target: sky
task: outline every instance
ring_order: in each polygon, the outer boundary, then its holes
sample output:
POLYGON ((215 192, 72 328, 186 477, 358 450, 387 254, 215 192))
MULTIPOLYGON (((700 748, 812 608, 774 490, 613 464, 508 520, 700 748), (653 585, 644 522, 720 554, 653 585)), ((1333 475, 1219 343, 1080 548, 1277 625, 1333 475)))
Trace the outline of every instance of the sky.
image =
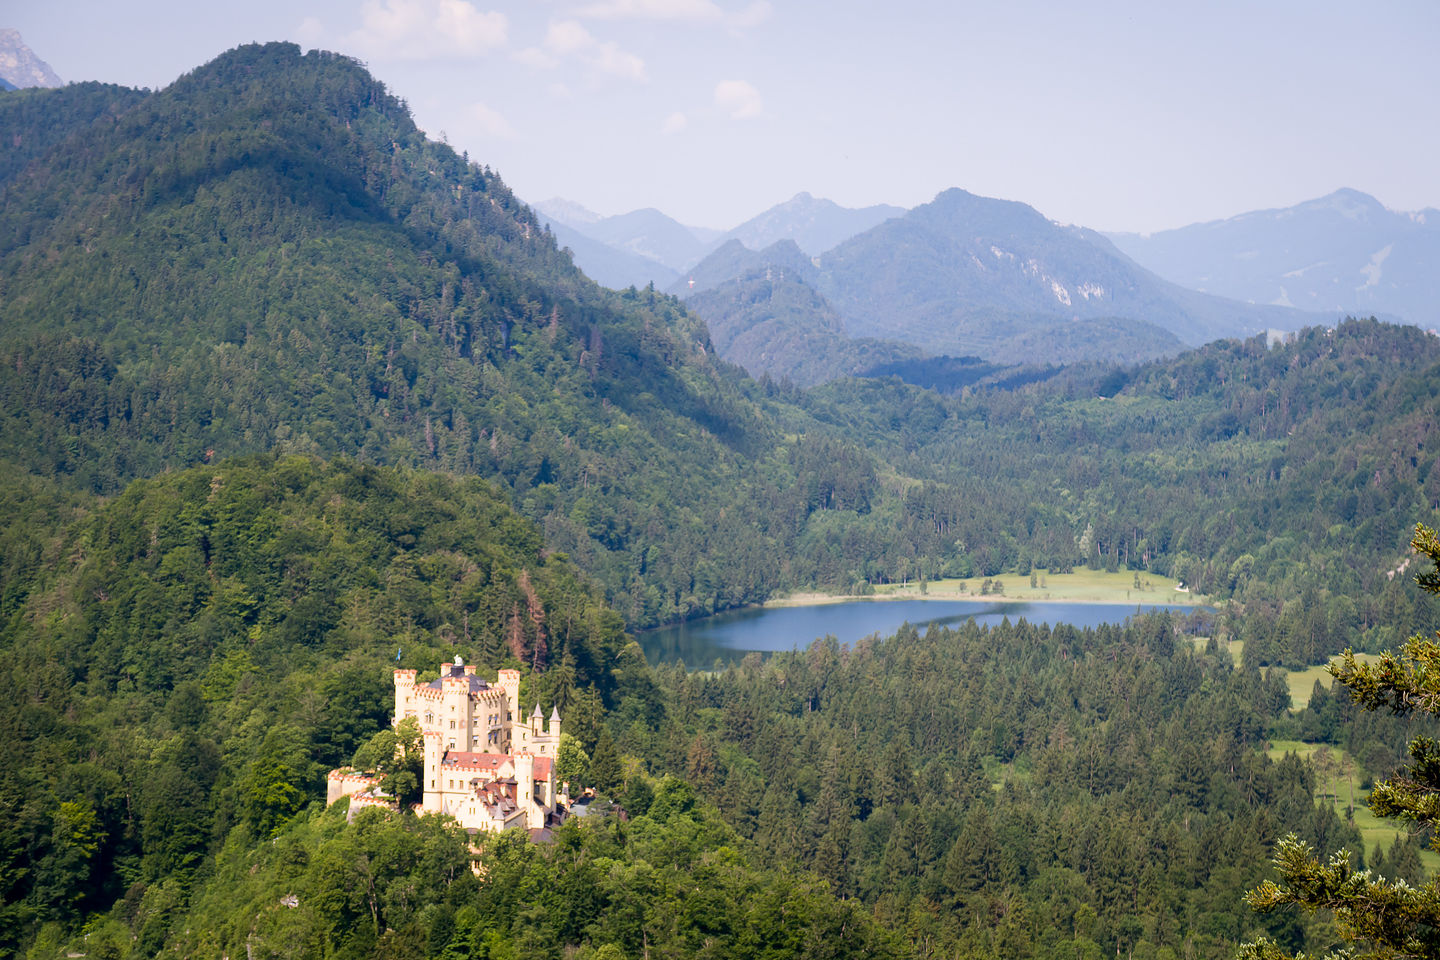
POLYGON ((95 80, 157 88, 240 43, 283 39, 354 55, 410 106, 420 127, 495 170, 526 201, 567 198, 606 216, 652 206, 688 224, 726 230, 803 190, 850 207, 884 202, 910 208, 951 187, 1030 204, 1051 219, 1104 230, 1148 232, 1303 202, 1345 186, 1367 192, 1396 211, 1440 207, 1440 56, 1440 4, 1432 0, 1245 0, 1241 2, 968 0, 257 0, 220 4, 151 0, 0 0, 0 26, 11 26, 66 81, 95 80))

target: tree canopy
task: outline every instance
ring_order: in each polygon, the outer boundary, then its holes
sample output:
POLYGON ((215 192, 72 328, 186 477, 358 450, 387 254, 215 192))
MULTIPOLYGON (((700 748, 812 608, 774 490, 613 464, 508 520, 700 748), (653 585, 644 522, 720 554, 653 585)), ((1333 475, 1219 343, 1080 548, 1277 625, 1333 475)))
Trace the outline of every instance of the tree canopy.
MULTIPOLYGON (((1433 877, 1418 886, 1356 867, 1349 850, 1341 850, 1322 864, 1310 846, 1291 834, 1277 844, 1274 861, 1281 882, 1266 881, 1245 897, 1256 910, 1269 911, 1288 905, 1334 912, 1337 937, 1358 947, 1358 956, 1387 960, 1394 958, 1426 958, 1440 955, 1440 878, 1433 877)), ((1354 702, 1367 710, 1387 709, 1395 715, 1417 714, 1432 721, 1440 712, 1440 635, 1432 639, 1416 634, 1407 640, 1398 656, 1386 651, 1375 664, 1360 663, 1350 650, 1329 669, 1337 681, 1349 690, 1354 702)), ((1431 736, 1416 736, 1410 743, 1411 762, 1403 771, 1376 784, 1368 803, 1377 816, 1404 819, 1432 832, 1440 823, 1440 744, 1431 736)), ((1416 552, 1430 562, 1432 569, 1420 572, 1414 579, 1425 592, 1440 595, 1440 541, 1433 530, 1420 523, 1411 544, 1416 552)), ((1260 940, 1245 946, 1240 956, 1257 960, 1282 960, 1289 955, 1272 941, 1260 940)))

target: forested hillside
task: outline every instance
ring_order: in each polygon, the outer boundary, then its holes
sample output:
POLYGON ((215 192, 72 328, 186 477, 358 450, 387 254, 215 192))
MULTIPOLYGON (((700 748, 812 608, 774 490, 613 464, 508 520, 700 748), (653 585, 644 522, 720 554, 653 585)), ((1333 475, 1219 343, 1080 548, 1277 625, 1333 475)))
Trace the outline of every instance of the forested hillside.
POLYGON ((487 875, 472 876, 466 836, 434 820, 369 814, 347 829, 343 808, 322 813, 325 770, 342 765, 390 718, 393 665, 429 670, 456 654, 527 672, 521 696, 559 705, 577 741, 594 752, 608 709, 655 699, 652 675, 615 614, 562 556, 545 556, 537 529, 511 512, 500 493, 484 481, 299 457, 264 457, 201 467, 135 483, 106 506, 53 533, 45 552, 66 560, 26 579, 29 598, 7 617, 0 638, 8 696, 0 708, 6 764, 0 782, 0 954, 11 955, 38 936, 40 956, 50 955, 85 929, 92 954, 144 957, 167 947, 189 956, 259 949, 261 954, 434 956, 448 943, 483 956, 503 941, 529 945, 521 954, 583 943, 685 952, 711 940, 728 956, 826 938, 843 954, 885 955, 887 939, 861 910, 839 902, 817 881, 752 867, 742 843, 682 782, 656 784, 649 818, 571 826, 544 851, 501 838, 486 845, 487 875), (529 910, 547 886, 556 912, 542 923, 529 910), (678 923, 671 912, 689 898, 694 916, 678 923), (298 894, 295 914, 277 901, 298 894), (795 912, 809 918, 798 924, 776 919, 795 912))
MULTIPOLYGON (((1358 721, 1322 686, 1297 716, 1274 665, 1316 664, 1346 645, 1373 649, 1437 622, 1404 573, 1411 524, 1440 510, 1440 340, 1418 330, 1362 320, 1303 331, 1287 343, 1232 339, 1138 367, 1002 368, 967 360, 916 368, 949 394, 886 377, 850 378, 805 391, 718 362, 709 330, 676 299, 650 290, 607 291, 586 279, 494 173, 421 136, 402 105, 352 59, 278 44, 236 49, 156 94, 93 85, 0 94, 0 138, 16 146, 0 167, 0 666, 12 695, 0 704, 0 951, 56 955, 628 957, 693 955, 1222 956, 1262 926, 1290 947, 1324 948, 1325 923, 1249 916, 1238 893, 1266 875, 1266 843, 1293 828, 1324 849, 1359 840, 1301 760, 1267 757, 1266 737, 1342 747, 1367 777, 1399 759, 1407 733, 1381 718, 1358 721), (349 761, 389 717, 391 666, 428 668, 455 655, 525 671, 523 695, 559 705, 598 803, 545 848, 486 839, 477 877, 465 837, 434 821, 321 809, 322 771, 349 761), (791 586, 861 591, 886 580, 1067 569, 1079 565, 1172 574, 1225 607, 1182 625, 1161 617, 1103 630, 968 627, 840 649, 834 642, 708 674, 652 670, 624 629, 749 603, 791 586)), ((1372 861, 1410 871, 1419 853, 1400 843, 1372 861)))
POLYGON ((1128 370, 1074 370, 1022 389, 981 391, 952 401, 895 382, 847 381, 816 388, 805 400, 815 417, 876 438, 896 471, 926 480, 906 488, 900 538, 880 536, 881 514, 868 519, 871 541, 891 547, 875 568, 894 571, 907 558, 931 578, 947 572, 946 549, 959 531, 973 538, 971 517, 1008 517, 989 537, 966 540, 965 559, 984 575, 1036 567, 1060 570, 1077 563, 1119 569, 1134 567, 1169 573, 1209 596, 1230 596, 1280 617, 1282 605, 1326 614, 1336 625, 1313 632, 1307 660, 1378 630, 1377 644, 1416 624, 1388 615, 1393 603, 1409 604, 1401 578, 1386 578, 1408 556, 1411 525, 1440 507, 1440 340, 1415 328, 1352 320, 1332 330, 1314 327, 1284 345, 1268 346, 1263 338, 1215 343, 1177 358, 1128 370))
POLYGON ((6 141, 49 123, 75 131, 0 185, 0 458, 75 489, 111 494, 130 479, 238 453, 271 448, 478 473, 503 480, 556 548, 569 550, 600 578, 629 618, 651 621, 756 600, 776 578, 769 513, 758 509, 756 468, 772 454, 776 438, 733 374, 717 368, 704 328, 667 297, 605 291, 581 276, 498 178, 419 134, 402 105, 350 59, 275 45, 236 50, 98 124, 96 91, 84 87, 26 94, 37 108, 4 112, 6 141), (696 552, 715 560, 710 583, 695 585, 696 552))
POLYGON ((686 307, 705 320, 716 349, 728 361, 742 367, 754 378, 768 377, 806 387, 842 376, 868 375, 875 367, 900 365, 918 360, 924 355, 918 348, 896 341, 848 338, 835 311, 810 285, 776 267, 766 266, 693 296, 686 300, 686 307))
MULTIPOLYGON (((1277 833, 1293 830, 1323 849, 1360 848, 1358 834, 1331 810, 1313 804, 1314 772, 1294 756, 1273 762, 1261 750, 1267 730, 1281 717, 1290 699, 1279 676, 1232 669, 1230 656, 1212 642, 1195 649, 1168 616, 1158 615, 1117 628, 1081 631, 1024 624, 901 631, 895 638, 844 649, 821 640, 804 652, 758 657, 718 675, 663 670, 662 683, 672 705, 668 726, 657 733, 636 722, 623 729, 622 744, 687 777, 776 863, 800 862, 868 905, 921 956, 1092 957, 1229 956, 1238 940, 1264 929, 1293 947, 1306 945, 1306 924, 1291 914, 1264 920, 1234 908, 1244 890, 1269 874, 1265 853, 1277 833)), ((1325 943, 1326 925, 1314 924, 1315 943, 1325 943)))
POLYGON ((607 292, 580 274, 495 175, 421 136, 402 105, 351 59, 279 45, 239 48, 153 95, 89 86, 19 93, 0 110, 4 135, 35 148, 0 186, 0 460, 70 493, 113 493, 130 479, 251 451, 272 449, 479 474, 502 482, 516 507, 598 581, 629 624, 643 625, 743 604, 797 585, 844 589, 921 570, 932 576, 1095 561, 1172 572, 1221 597, 1250 581, 1278 586, 1271 557, 1315 540, 1357 568, 1350 595, 1401 552, 1434 457, 1411 435, 1435 412, 1432 339, 1378 324, 1306 333, 1297 345, 1227 342, 1129 374, 1082 370, 1029 387, 989 389, 951 401, 888 382, 833 383, 812 396, 756 385, 717 360, 706 329, 674 299, 649 291, 607 292), (1337 498, 1340 518, 1300 507, 1320 496, 1337 498))

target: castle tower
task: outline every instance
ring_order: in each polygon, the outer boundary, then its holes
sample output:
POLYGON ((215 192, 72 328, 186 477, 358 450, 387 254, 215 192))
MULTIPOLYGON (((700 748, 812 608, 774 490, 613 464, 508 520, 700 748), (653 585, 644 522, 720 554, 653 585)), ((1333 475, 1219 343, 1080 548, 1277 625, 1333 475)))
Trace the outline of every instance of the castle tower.
POLYGON ((558 711, 558 705, 554 705, 549 720, 549 726, 548 735, 554 742, 557 748, 561 734, 561 717, 558 711))
POLYGON ((525 825, 528 830, 544 826, 545 811, 535 804, 534 789, 534 774, 535 760, 534 755, 527 752, 518 754, 514 758, 517 804, 525 815, 525 825))
POLYGON ((424 777, 421 785, 423 793, 422 812, 429 813, 440 813, 444 810, 443 786, 441 765, 444 754, 442 736, 439 731, 425 731, 423 735, 424 777))
POLYGON ((470 680, 458 655, 456 664, 442 670, 441 683, 443 700, 436 727, 444 736, 447 749, 469 750, 470 746, 471 713, 470 680))
POLYGON ((520 671, 512 669, 500 669, 497 674, 497 685, 504 689, 506 700, 506 715, 503 719, 507 728, 510 723, 520 719, 520 709, 518 692, 520 683, 520 671))
POLYGON ((412 708, 412 698, 417 672, 413 669, 397 669, 393 671, 395 692, 395 709, 392 721, 392 726, 397 726, 406 714, 406 710, 412 708))

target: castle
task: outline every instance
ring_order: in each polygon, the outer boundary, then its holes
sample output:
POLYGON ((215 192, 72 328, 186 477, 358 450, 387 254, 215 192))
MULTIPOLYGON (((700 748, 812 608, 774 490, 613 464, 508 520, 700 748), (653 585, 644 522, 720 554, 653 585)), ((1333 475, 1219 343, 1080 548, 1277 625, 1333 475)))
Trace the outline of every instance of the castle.
MULTIPOLYGON (((562 820, 568 805, 554 778, 554 761, 560 738, 561 718, 553 707, 547 725, 538 703, 528 718, 522 721, 519 703, 520 671, 501 668, 493 685, 476 676, 476 669, 457 656, 453 663, 441 665, 439 679, 425 683, 416 682, 417 670, 394 670, 395 707, 392 722, 396 727, 406 718, 416 718, 423 739, 423 798, 416 812, 449 814, 470 830, 525 829, 535 835, 562 820)), ((349 770, 333 770, 327 780, 327 803, 348 795, 352 810, 371 805, 394 807, 394 800, 380 792, 375 775, 349 770)))

